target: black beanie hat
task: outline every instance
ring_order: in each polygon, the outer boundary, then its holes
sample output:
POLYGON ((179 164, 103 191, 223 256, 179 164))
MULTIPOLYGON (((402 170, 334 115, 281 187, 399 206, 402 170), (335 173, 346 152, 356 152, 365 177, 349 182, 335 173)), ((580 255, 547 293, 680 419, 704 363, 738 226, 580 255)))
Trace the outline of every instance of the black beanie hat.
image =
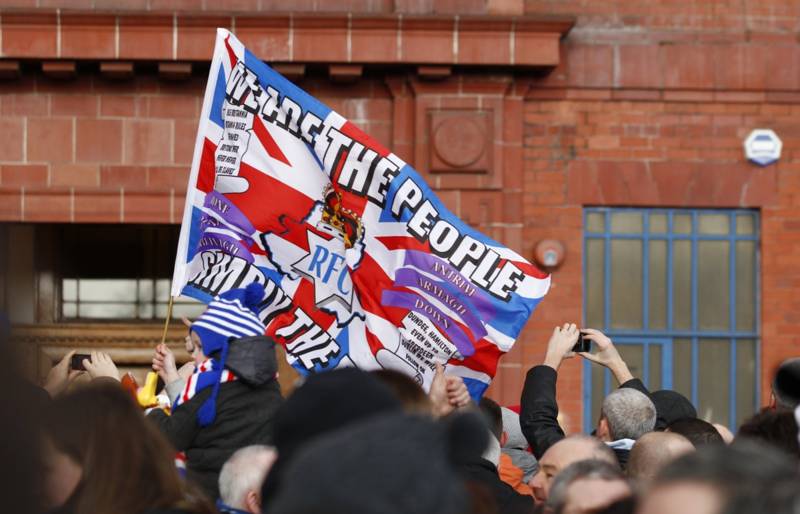
POLYGON ((800 402, 800 358, 792 358, 783 362, 778 369, 772 386, 779 408, 788 409, 795 409, 800 402))
POLYGON ((655 430, 659 431, 663 430, 669 425, 675 421, 686 418, 696 418, 697 414, 696 410, 691 401, 681 394, 672 390, 660 390, 651 393, 650 397, 656 408, 657 416, 655 430))
MULTIPOLYGON (((447 426, 419 416, 398 413, 379 416, 347 427, 321 437, 299 451, 286 470, 282 487, 270 509, 270 514, 308 514, 312 513, 341 514, 361 513, 368 514, 454 514, 468 511, 468 495, 453 463, 452 453, 460 453, 450 448, 454 438, 449 433, 453 425, 447 426)), ((485 434, 485 429, 479 424, 477 429, 485 434)))
POLYGON ((279 488, 283 473, 297 451, 309 444, 315 438, 351 424, 381 413, 401 411, 402 405, 389 388, 371 374, 354 368, 343 368, 310 376, 286 401, 275 414, 273 443, 278 453, 278 458, 269 473, 262 489, 263 512, 271 511, 268 507, 279 488))

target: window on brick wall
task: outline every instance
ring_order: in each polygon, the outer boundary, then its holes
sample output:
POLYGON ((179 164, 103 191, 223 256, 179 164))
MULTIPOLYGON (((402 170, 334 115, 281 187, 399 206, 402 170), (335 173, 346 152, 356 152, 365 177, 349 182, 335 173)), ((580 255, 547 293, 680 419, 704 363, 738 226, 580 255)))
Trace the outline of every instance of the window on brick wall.
MULTIPOLYGON (((150 320, 165 319, 167 312, 171 279, 179 231, 179 227, 166 225, 76 225, 61 225, 57 232, 59 240, 60 316, 62 320, 150 320)), ((179 298, 174 302, 173 317, 193 317, 202 312, 204 305, 191 299, 179 298)))
MULTIPOLYGON (((758 385, 758 213, 750 210, 711 210, 587 208, 584 214, 584 304, 585 326, 602 330, 614 340, 635 376, 642 378, 650 390, 675 389, 691 399, 702 418, 734 427, 757 409, 759 396, 758 385)), ((584 423, 587 429, 596 423, 603 398, 614 386, 609 371, 586 362, 584 370, 584 423)))

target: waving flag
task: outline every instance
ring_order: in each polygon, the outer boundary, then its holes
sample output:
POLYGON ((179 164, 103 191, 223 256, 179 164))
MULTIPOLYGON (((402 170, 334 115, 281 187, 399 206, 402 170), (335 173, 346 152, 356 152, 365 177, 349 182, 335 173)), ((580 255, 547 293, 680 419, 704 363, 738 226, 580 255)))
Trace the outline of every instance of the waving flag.
POLYGON ((494 375, 499 357, 509 349, 549 285, 549 278, 514 252, 474 230, 450 213, 412 167, 371 139, 351 123, 285 79, 251 53, 230 32, 219 28, 196 141, 172 288, 172 296, 185 295, 207 302, 220 293, 259 280, 268 291, 258 313, 271 337, 284 346, 291 364, 304 374, 350 365, 365 369, 389 368, 401 370, 428 388, 437 362, 445 364, 449 372, 463 377, 473 397, 480 397, 494 375))

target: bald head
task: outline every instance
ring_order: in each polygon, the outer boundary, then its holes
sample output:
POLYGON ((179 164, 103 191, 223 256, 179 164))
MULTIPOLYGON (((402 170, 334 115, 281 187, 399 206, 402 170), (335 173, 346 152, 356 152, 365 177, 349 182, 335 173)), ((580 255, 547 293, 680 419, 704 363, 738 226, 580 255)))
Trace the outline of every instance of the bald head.
POLYGON ((680 434, 669 432, 650 432, 640 437, 631 450, 627 466, 627 473, 630 478, 641 481, 649 481, 656 475, 661 468, 683 454, 693 451, 694 447, 688 439, 680 434))
POLYGON ((543 501, 547 499, 551 482, 564 468, 576 462, 586 460, 601 460, 618 467, 619 463, 613 451, 604 443, 596 438, 582 435, 574 435, 561 440, 548 448, 539 461, 539 469, 532 479, 530 484, 538 501, 543 501))

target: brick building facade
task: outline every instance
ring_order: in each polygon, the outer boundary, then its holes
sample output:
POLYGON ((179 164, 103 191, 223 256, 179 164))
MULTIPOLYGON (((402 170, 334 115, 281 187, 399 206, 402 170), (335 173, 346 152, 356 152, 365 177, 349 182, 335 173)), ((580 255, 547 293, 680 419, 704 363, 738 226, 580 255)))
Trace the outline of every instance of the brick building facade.
MULTIPOLYGON (((10 312, 29 348, 29 366, 40 369, 69 345, 108 347, 128 367, 145 366, 150 342, 159 336, 158 323, 65 321, 62 266, 65 224, 153 225, 179 223, 215 26, 229 27, 258 55, 416 167, 428 179, 450 209, 475 226, 530 258, 537 241, 556 238, 566 247, 564 264, 554 273, 552 289, 501 366, 489 394, 505 404, 517 404, 526 369, 541 361, 547 338, 555 323, 584 320, 591 295, 586 224, 592 208, 639 207, 633 215, 693 216, 695 228, 711 211, 734 217, 756 215, 753 299, 735 297, 745 286, 729 290, 732 317, 741 302, 752 302, 754 351, 753 393, 768 401, 770 372, 780 360, 799 352, 800 301, 792 291, 800 282, 800 210, 796 206, 800 168, 800 45, 797 40, 800 7, 790 1, 654 2, 513 0, 216 0, 117 0, 6 0, 0 14, 0 215, 3 252, 2 307, 10 312), (773 128, 784 141, 780 162, 762 169, 745 161, 741 143, 752 128, 773 128)), ((564 364, 558 385, 564 425, 573 432, 590 423, 588 372, 576 360, 564 364)), ((653 341, 692 336, 688 331, 650 331, 653 341)), ((705 288, 693 285, 694 327, 705 288)), ((748 363, 728 349, 733 372, 748 363)), ((705 346, 691 359, 696 382, 705 346)), ((703 279, 702 262, 693 265, 693 283, 703 279)), ((174 326, 169 335, 177 343, 182 333, 174 326)), ((729 275, 741 275, 733 257, 729 275)), ((733 378, 726 386, 748 388, 733 378)), ((738 400, 732 392, 720 402, 738 400)))

